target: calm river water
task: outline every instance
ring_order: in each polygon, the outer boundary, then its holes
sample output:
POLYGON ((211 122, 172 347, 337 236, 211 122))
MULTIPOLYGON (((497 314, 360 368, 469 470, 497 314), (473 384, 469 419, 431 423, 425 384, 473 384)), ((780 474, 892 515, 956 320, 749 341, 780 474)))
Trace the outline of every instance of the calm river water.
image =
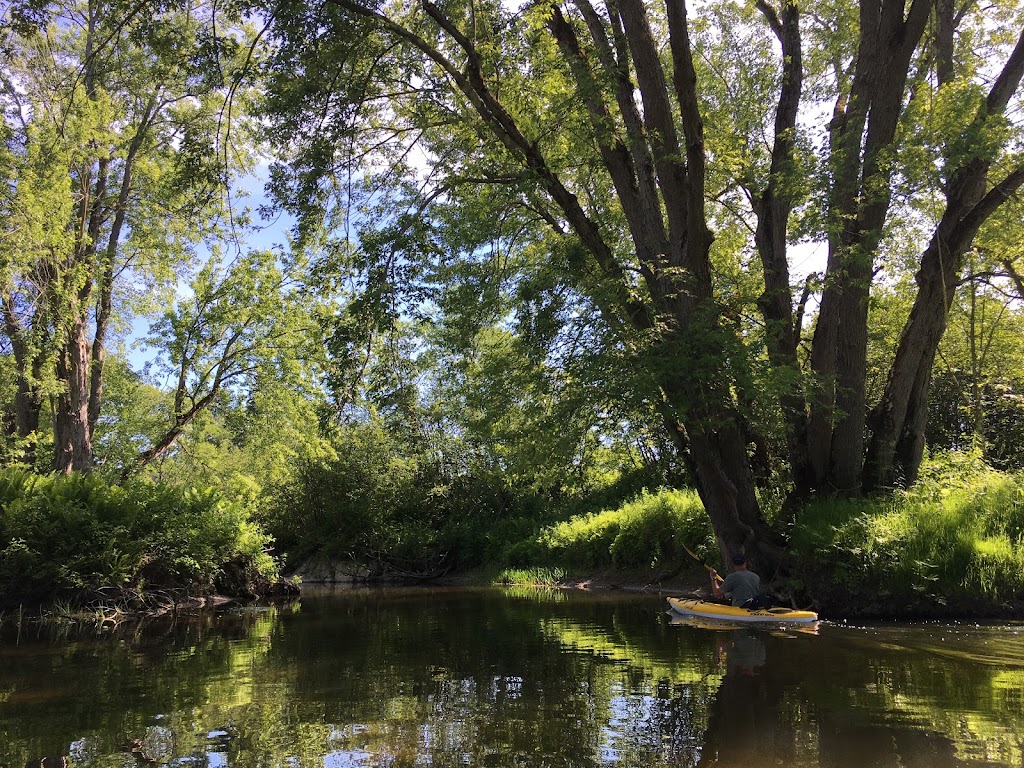
POLYGON ((351 766, 849 766, 853 768, 1024 765, 1024 638, 1021 627, 936 624, 858 627, 823 623, 815 633, 761 629, 707 629, 673 622, 660 595, 548 593, 533 590, 310 590, 294 605, 224 612, 187 620, 163 620, 115 633, 23 629, 18 637, 9 617, 0 640, 0 766, 346 767, 351 766))

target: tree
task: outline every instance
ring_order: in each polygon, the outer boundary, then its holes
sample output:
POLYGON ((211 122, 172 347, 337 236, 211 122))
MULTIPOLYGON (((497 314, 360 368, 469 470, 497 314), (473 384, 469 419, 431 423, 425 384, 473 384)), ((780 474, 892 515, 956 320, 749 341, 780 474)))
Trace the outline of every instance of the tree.
MULTIPOLYGON (((780 537, 763 521, 748 449, 760 441, 748 415, 760 356, 743 312, 723 289, 722 251, 711 234, 728 216, 734 188, 746 191, 732 215, 748 222, 765 284, 759 300, 768 362, 786 386, 779 389, 796 492, 855 493, 891 484, 897 472, 912 480, 923 428, 909 404, 924 391, 948 306, 944 271, 959 261, 982 225, 1024 181, 1013 155, 1006 113, 1023 73, 1024 42, 1003 39, 971 5, 952 15, 940 8, 935 37, 926 37, 933 4, 924 0, 864 0, 858 5, 808 5, 818 56, 803 58, 802 5, 760 3, 760 38, 751 16, 741 19, 762 62, 774 39, 779 55, 758 89, 777 94, 771 106, 728 125, 728 111, 694 54, 694 36, 683 3, 652 6, 633 0, 536 4, 513 12, 494 3, 422 1, 412 6, 367 6, 355 0, 331 0, 320 6, 275 6, 276 60, 270 62, 269 106, 278 145, 290 147, 278 188, 312 215, 322 215, 334 191, 342 192, 339 210, 349 213, 351 200, 337 183, 339 154, 365 186, 398 174, 419 191, 419 219, 487 190, 489 198, 530 220, 532 233, 504 244, 544 243, 566 284, 596 310, 609 337, 644 375, 638 377, 685 460, 724 551, 746 549, 764 571, 778 563, 780 537), (912 215, 935 227, 916 267, 920 289, 880 403, 867 422, 871 440, 865 445, 869 297, 898 217, 912 215), (805 378, 799 343, 806 286, 794 302, 786 248, 801 231, 828 241, 829 258, 805 378), (800 113, 831 104, 832 120, 818 135, 819 190, 794 182, 810 163, 800 113), (931 117, 965 91, 974 94, 966 110, 950 110, 936 133, 931 117), (986 58, 1003 62, 986 89, 982 56, 969 45, 982 38, 986 58), (924 138, 937 174, 907 149, 924 138), (809 73, 816 79, 808 101, 802 84, 809 73), (747 143, 729 152, 728 135, 747 143), (912 191, 930 203, 914 208, 912 191), (928 76, 943 70, 930 91, 928 76)), ((708 46, 734 39, 721 27, 705 34, 708 46)), ((415 249, 399 242, 395 249, 410 263, 423 263, 415 249)), ((452 250, 462 260, 473 260, 476 251, 460 241, 452 250)))
POLYGON ((165 352, 156 366, 171 382, 170 406, 157 436, 122 471, 123 478, 169 452, 194 420, 217 403, 218 399, 233 396, 238 399, 256 391, 260 379, 273 379, 299 387, 310 365, 315 365, 318 333, 313 313, 317 300, 306 283, 296 278, 303 270, 294 263, 282 264, 274 251, 255 251, 233 260, 224 260, 214 253, 190 283, 188 295, 181 298, 150 328, 149 343, 165 352))
POLYGON ((898 477, 913 483, 923 455, 929 385, 934 361, 947 321, 964 258, 981 227, 1024 183, 1024 165, 1012 150, 1007 112, 1024 76, 1024 31, 1019 35, 987 90, 971 82, 979 63, 970 59, 963 66, 953 58, 953 36, 967 9, 955 15, 952 2, 937 5, 936 67, 938 88, 935 93, 936 107, 949 109, 947 100, 962 99, 968 104, 963 121, 946 127, 954 135, 945 137, 934 157, 940 169, 941 199, 937 224, 921 257, 915 279, 919 289, 899 344, 883 396, 867 419, 871 434, 864 471, 864 483, 868 490, 891 485, 898 477))
MULTIPOLYGON (((705 150, 684 9, 667 6, 672 69, 663 66, 651 20, 642 3, 628 0, 606 21, 587 3, 579 4, 580 15, 571 21, 556 7, 534 7, 516 19, 504 17, 498 6, 441 8, 428 1, 406 15, 391 17, 354 3, 340 2, 316 17, 325 43, 333 38, 347 42, 349 50, 335 50, 342 62, 369 55, 376 61, 396 42, 406 46, 395 67, 411 66, 410 51, 424 57, 415 63, 416 75, 429 81, 414 89, 420 99, 434 88, 437 97, 418 109, 446 115, 445 130, 457 116, 501 146, 479 145, 468 131, 457 137, 481 157, 461 156, 459 161, 481 161, 480 178, 514 179, 521 205, 531 206, 563 238, 573 240, 566 263, 568 279, 596 305, 606 325, 620 331, 621 342, 637 348, 639 335, 649 334, 653 374, 659 387, 661 417, 685 454, 724 549, 767 546, 774 538, 762 519, 746 454, 746 437, 730 391, 733 376, 723 351, 740 347, 733 328, 722 322, 712 284, 709 252, 712 241, 705 212, 705 150), (575 170, 556 136, 549 142, 544 112, 579 97, 587 112, 571 116, 572 126, 589 137, 571 147, 581 153, 575 170), (596 184, 607 185, 599 198, 584 203, 588 173, 602 173, 596 184), (629 61, 634 63, 644 116, 629 80, 629 61), (360 51, 352 29, 369 45, 381 47, 376 52, 360 51), (544 75, 532 93, 524 72, 544 75), (533 57, 521 34, 540 52, 533 57)), ((367 90, 381 86, 362 81, 367 90)), ((446 183, 459 183, 454 173, 446 183)))
POLYGON ((983 256, 994 240, 1013 233, 1016 224, 1000 217, 1005 230, 997 235, 980 238, 985 250, 969 255, 950 310, 949 327, 938 350, 934 382, 929 403, 928 443, 933 449, 976 450, 990 463, 1002 469, 1019 468, 1023 459, 1019 448, 1024 422, 1020 394, 1023 387, 1020 294, 1013 277, 1015 271, 1009 248, 1001 249, 1003 263, 987 263, 983 256))
POLYGON ((12 62, 0 75, 6 133, 6 194, 0 204, 5 270, 1 281, 5 329, 19 372, 14 429, 23 438, 38 429, 39 411, 48 393, 54 402, 55 470, 89 470, 93 461, 93 432, 101 411, 107 341, 117 314, 134 290, 172 277, 175 266, 209 222, 225 177, 224 160, 234 149, 221 134, 224 105, 234 87, 224 81, 241 46, 234 36, 211 37, 202 14, 145 4, 134 6, 92 1, 80 4, 23 3, 12 6, 3 42, 12 62))

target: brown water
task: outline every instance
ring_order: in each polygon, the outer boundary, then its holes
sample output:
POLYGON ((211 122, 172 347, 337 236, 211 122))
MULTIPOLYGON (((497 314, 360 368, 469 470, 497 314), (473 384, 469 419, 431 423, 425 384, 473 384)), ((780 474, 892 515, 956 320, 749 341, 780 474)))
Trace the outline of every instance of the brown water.
POLYGON ((709 629, 673 623, 661 596, 613 594, 597 595, 488 590, 342 590, 310 592, 292 606, 224 612, 193 620, 161 621, 117 632, 15 628, 9 615, 0 642, 0 766, 252 766, 345 768, 349 766, 851 766, 1022 766, 1024 757, 1024 638, 1018 625, 819 626, 817 634, 761 629, 709 629))

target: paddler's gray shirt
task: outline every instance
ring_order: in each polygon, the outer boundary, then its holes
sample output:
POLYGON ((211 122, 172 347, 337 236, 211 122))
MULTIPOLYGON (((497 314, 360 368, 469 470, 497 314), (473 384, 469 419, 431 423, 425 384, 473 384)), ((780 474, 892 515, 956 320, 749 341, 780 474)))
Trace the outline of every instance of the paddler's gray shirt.
POLYGON ((741 606, 749 600, 759 595, 761 591, 761 584, 759 576, 755 572, 744 570, 738 570, 727 575, 721 585, 721 589, 729 595, 733 606, 741 606))

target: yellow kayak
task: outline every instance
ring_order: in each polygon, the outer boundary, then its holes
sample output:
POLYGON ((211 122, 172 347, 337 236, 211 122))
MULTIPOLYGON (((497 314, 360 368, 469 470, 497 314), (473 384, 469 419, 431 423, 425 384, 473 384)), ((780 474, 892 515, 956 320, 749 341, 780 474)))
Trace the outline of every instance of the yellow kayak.
POLYGON ((786 623, 806 624, 818 621, 816 612, 789 609, 781 607, 771 608, 747 609, 694 599, 684 599, 668 597, 668 602, 673 611, 682 615, 733 622, 786 623))

